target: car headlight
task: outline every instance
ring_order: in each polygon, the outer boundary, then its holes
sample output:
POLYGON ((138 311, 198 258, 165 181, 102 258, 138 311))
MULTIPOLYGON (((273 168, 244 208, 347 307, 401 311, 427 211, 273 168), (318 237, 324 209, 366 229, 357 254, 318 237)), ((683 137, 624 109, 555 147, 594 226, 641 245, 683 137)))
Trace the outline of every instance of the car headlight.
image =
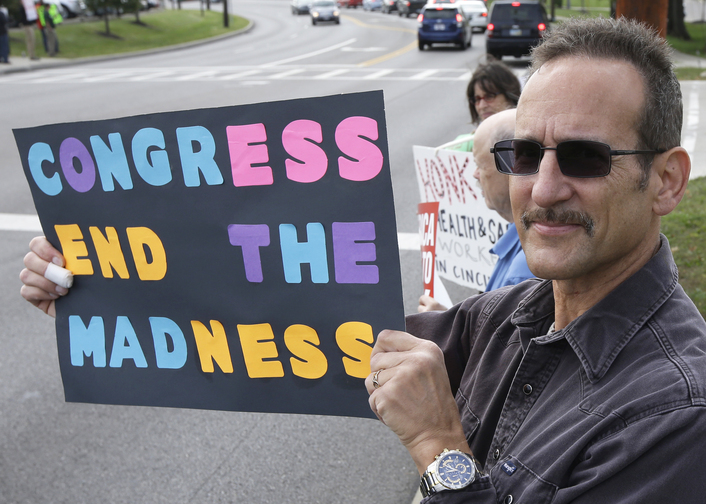
POLYGON ((318 17, 319 15, 319 13, 315 11, 312 14, 313 17, 318 17))
POLYGON ((340 11, 336 10, 334 12, 333 10, 333 15, 337 17, 339 16, 339 12, 340 11))

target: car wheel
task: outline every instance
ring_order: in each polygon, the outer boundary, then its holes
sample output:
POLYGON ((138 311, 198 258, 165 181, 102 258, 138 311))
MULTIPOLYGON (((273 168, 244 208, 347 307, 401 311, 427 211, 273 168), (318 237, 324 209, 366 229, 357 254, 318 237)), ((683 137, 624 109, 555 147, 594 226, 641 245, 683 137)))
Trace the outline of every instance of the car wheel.
POLYGON ((316 20, 312 19, 312 24, 315 25, 316 25, 316 20))
POLYGON ((340 24, 340 19, 336 19, 336 24, 340 24))
POLYGON ((425 48, 426 44, 420 41, 418 41, 418 47, 420 51, 423 51, 425 48))

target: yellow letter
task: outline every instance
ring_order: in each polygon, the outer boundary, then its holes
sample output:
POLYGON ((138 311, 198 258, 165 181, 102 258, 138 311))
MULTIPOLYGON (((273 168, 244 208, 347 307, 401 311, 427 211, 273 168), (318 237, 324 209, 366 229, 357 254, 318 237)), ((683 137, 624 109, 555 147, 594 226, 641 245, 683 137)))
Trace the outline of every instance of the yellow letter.
POLYGON ((102 273, 105 278, 113 278, 113 267, 118 274, 120 278, 125 279, 129 278, 129 274, 127 268, 117 233, 114 227, 106 227, 106 236, 104 237, 98 227, 88 227, 90 231, 100 264, 102 273))
POLYGON ((326 372, 328 367, 326 357, 318 347, 320 343, 319 337, 314 329, 305 325, 292 325, 285 330, 284 337, 284 341, 287 348, 295 357, 290 357, 290 362, 292 369, 294 375, 304 378, 311 379, 317 379, 322 377, 326 372))
POLYGON ((370 373, 370 359, 374 337, 371 325, 361 322, 348 322, 340 325, 336 332, 336 341, 340 349, 351 358, 343 357, 342 359, 346 373, 350 376, 360 378, 366 378, 370 373))
POLYGON ((151 280, 161 280, 165 276, 167 268, 166 255, 162 242, 154 232, 148 228, 144 227, 135 227, 126 229, 139 278, 144 281, 151 280), (145 251, 145 246, 149 247, 152 257, 152 262, 148 263, 145 251))
POLYGON ((92 275, 94 272, 90 259, 79 259, 79 257, 86 257, 88 253, 81 230, 77 224, 71 224, 67 225, 55 225, 55 230, 61 245, 62 252, 66 261, 66 268, 70 270, 74 275, 92 275))
POLYGON ((264 359, 275 359, 279 356, 274 341, 274 335, 270 324, 239 325, 237 327, 239 333, 241 345, 249 378, 271 378, 284 376, 284 371, 281 362, 274 360, 269 360, 265 361, 264 359))
POLYGON ((214 372, 213 360, 216 362, 224 373, 233 373, 233 367, 225 331, 221 323, 215 320, 210 320, 211 331, 202 323, 198 321, 191 321, 191 322, 203 372, 214 372))

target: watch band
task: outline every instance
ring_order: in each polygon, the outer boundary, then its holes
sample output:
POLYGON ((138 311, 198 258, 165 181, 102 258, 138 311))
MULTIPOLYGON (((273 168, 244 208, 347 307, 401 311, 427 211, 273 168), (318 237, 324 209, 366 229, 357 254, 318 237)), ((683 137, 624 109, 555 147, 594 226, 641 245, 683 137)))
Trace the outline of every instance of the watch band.
POLYGON ((459 489, 464 488, 472 483, 479 477, 484 476, 480 467, 480 463, 472 455, 456 450, 451 450, 445 449, 440 455, 436 456, 434 462, 431 463, 420 479, 420 491, 423 497, 427 497, 441 491, 459 489), (463 482, 452 484, 445 484, 439 471, 439 463, 450 455, 455 455, 459 461, 463 460, 467 462, 471 470, 470 475, 466 477, 463 482))

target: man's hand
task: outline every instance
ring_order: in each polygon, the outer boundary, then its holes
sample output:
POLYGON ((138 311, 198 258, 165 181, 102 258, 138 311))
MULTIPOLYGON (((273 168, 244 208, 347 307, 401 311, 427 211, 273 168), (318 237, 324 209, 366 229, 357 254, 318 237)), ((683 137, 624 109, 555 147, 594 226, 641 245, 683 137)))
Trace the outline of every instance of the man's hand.
POLYGON ((432 297, 426 295, 422 295, 419 300, 418 311, 420 313, 430 311, 446 311, 448 308, 441 304, 432 297))
POLYGON ((55 318, 55 300, 69 292, 66 288, 59 286, 43 277, 49 263, 63 267, 65 263, 62 254, 51 245, 42 235, 31 240, 30 245, 30 252, 25 256, 24 261, 25 268, 20 272, 20 279, 24 284, 21 289, 21 295, 28 301, 49 315, 55 318))
POLYGON ((370 395, 369 402, 372 410, 378 418, 395 432, 412 456, 421 475, 443 448, 456 449, 470 453, 461 424, 457 405, 452 394, 442 352, 435 343, 415 337, 403 332, 386 330, 380 333, 371 355, 371 375, 366 378, 366 387, 370 395), (374 386, 373 377, 377 382, 379 387, 374 386))

